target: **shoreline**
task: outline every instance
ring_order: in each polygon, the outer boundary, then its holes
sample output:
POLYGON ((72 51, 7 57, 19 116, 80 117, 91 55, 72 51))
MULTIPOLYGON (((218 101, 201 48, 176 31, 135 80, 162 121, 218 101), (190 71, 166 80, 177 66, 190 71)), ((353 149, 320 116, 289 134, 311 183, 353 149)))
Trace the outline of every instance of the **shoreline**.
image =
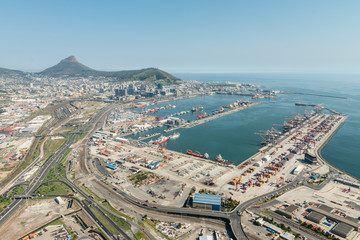
POLYGON ((326 160, 322 155, 322 151, 331 140, 333 137, 344 124, 344 123, 347 118, 347 115, 342 121, 332 132, 322 144, 316 149, 315 153, 317 157, 317 158, 322 159, 320 160, 324 162, 323 163, 334 169, 335 169, 339 172, 341 172, 345 175, 347 175, 352 178, 356 180, 356 181, 360 181, 360 178, 356 177, 349 173, 334 166, 327 161, 326 160))

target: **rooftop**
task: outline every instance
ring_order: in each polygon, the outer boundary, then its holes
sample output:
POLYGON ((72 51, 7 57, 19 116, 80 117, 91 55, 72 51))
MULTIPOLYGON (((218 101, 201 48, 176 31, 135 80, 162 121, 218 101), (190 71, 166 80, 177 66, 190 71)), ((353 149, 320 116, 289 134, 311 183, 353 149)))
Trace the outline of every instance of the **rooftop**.
POLYGON ((333 209, 333 208, 326 205, 323 205, 323 204, 318 207, 318 208, 323 210, 327 212, 331 212, 333 209))
POLYGON ((354 228, 344 223, 341 222, 335 226, 332 230, 334 233, 339 234, 342 236, 346 236, 354 230, 354 228))
POLYGON ((308 216, 307 214, 307 218, 312 221, 316 222, 320 222, 324 220, 325 218, 326 217, 322 214, 312 211, 308 216))
POLYGON ((312 212, 314 212, 314 211, 324 215, 336 221, 342 222, 353 227, 358 231, 360 229, 360 225, 359 224, 349 220, 337 215, 330 213, 318 208, 311 208, 312 212))
POLYGON ((207 204, 214 205, 221 205, 221 196, 219 195, 213 195, 203 194, 195 193, 194 200, 193 198, 193 203, 207 204))
POLYGON ((298 206, 292 205, 291 205, 287 207, 283 210, 285 211, 291 213, 298 209, 298 206))

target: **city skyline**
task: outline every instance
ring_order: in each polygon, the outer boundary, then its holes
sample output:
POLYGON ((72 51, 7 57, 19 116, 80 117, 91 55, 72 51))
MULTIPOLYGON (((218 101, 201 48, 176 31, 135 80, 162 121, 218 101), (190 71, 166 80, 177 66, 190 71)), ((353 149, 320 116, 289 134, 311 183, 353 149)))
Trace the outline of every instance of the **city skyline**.
POLYGON ((339 4, 335 1, 304 1, 290 4, 285 1, 268 2, 262 1, 257 3, 232 1, 227 3, 198 1, 196 3, 187 1, 179 3, 159 1, 133 3, 129 1, 102 3, 95 1, 89 2, 79 1, 75 3, 68 1, 49 2, 42 1, 31 3, 18 1, 4 4, 0 24, 3 34, 1 51, 0 67, 34 72, 41 71, 68 56, 74 55, 84 64, 94 69, 110 71, 154 67, 174 73, 189 72, 257 72, 358 73, 359 58, 360 50, 357 46, 360 36, 359 32, 355 30, 360 18, 357 13, 359 4, 354 1, 339 4))

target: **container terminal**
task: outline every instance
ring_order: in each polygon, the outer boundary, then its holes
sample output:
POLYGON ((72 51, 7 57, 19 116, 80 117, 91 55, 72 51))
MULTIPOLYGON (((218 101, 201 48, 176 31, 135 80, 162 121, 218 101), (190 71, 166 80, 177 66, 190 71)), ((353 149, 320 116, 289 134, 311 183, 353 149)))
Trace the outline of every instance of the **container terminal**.
MULTIPOLYGON (((292 184, 299 179, 303 179, 304 188, 327 186, 332 183, 327 177, 333 170, 323 159, 319 151, 329 140, 343 124, 348 116, 314 104, 314 109, 304 114, 299 114, 291 120, 283 124, 280 131, 274 128, 256 133, 259 137, 259 151, 248 159, 237 165, 231 164, 231 159, 222 161, 211 159, 207 154, 189 150, 185 153, 177 152, 166 148, 166 144, 145 143, 123 137, 118 137, 109 134, 104 130, 104 139, 100 140, 96 134, 90 146, 90 154, 94 165, 103 166, 96 170, 99 175, 107 178, 107 182, 138 199, 147 199, 160 205, 176 207, 182 206, 195 194, 209 193, 222 196, 222 202, 220 210, 224 211, 224 204, 229 198, 239 202, 244 202, 292 184), (327 110, 331 113, 323 113, 327 110)), ((276 206, 271 206, 272 211, 276 212, 276 206)), ((356 213, 349 213, 349 216, 356 217, 356 213)), ((359 233, 355 231, 350 234, 355 235, 359 233)), ((192 207, 203 207, 198 204, 192 207)), ((218 205, 212 209, 220 208, 218 205)), ((111 129, 111 123, 107 128, 111 129)), ((303 201, 309 201, 308 197, 303 201)))
POLYGON ((333 130, 340 126, 347 117, 343 115, 339 115, 319 113, 314 113, 310 116, 305 116, 295 124, 293 128, 284 134, 275 135, 267 132, 267 145, 261 147, 257 153, 239 165, 235 166, 204 158, 205 153, 190 155, 169 150, 162 146, 155 144, 147 144, 141 147, 137 144, 132 144, 132 139, 120 145, 122 146, 116 148, 119 142, 107 138, 105 143, 94 138, 94 145, 91 149, 91 153, 100 158, 106 159, 107 161, 114 162, 120 158, 124 163, 125 166, 135 164, 136 166, 145 170, 149 169, 155 169, 161 175, 169 176, 174 175, 175 179, 187 178, 180 181, 193 181, 187 185, 194 184, 204 188, 204 182, 213 182, 214 184, 208 187, 221 191, 227 184, 227 189, 232 189, 234 195, 246 199, 267 191, 272 188, 279 186, 294 177, 290 172, 299 165, 308 171, 321 167, 322 161, 310 160, 304 156, 314 156, 317 146, 326 140, 333 130), (123 151, 119 151, 119 149, 127 149, 123 151))

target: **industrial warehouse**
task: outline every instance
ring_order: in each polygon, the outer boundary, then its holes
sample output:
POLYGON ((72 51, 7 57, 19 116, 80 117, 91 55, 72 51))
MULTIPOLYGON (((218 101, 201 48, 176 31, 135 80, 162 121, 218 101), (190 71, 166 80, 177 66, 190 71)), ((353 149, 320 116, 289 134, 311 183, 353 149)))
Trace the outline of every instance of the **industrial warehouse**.
POLYGON ((195 193, 195 195, 193 199, 193 207, 196 208, 221 211, 221 196, 217 195, 212 195, 195 193))

